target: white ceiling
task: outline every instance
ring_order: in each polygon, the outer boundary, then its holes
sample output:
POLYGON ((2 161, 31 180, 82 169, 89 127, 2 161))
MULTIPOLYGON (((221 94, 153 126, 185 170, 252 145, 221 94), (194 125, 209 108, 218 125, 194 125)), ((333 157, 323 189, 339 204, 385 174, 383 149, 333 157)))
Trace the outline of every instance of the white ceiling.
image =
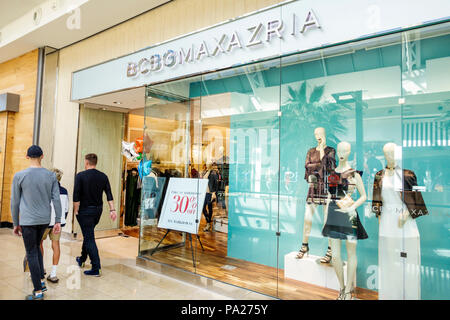
POLYGON ((112 109, 107 107, 117 108, 129 110, 145 108, 145 87, 140 87, 134 89, 126 90, 112 93, 100 96, 90 98, 78 101, 81 103, 86 103, 93 104, 105 107, 110 110, 112 109))
MULTIPOLYGON (((39 47, 48 46, 58 49, 79 41, 154 8, 172 0, 89 0, 80 6, 80 29, 67 29, 67 22, 73 11, 65 14, 33 30, 33 21, 24 20, 26 23, 30 23, 29 32, 19 37, 13 41, 0 46, 0 63, 16 57, 39 47)), ((9 21, 9 25, 19 18, 23 19, 32 10, 38 5, 46 3, 49 0, 0 0, 0 20, 9 21), (24 11, 26 15, 22 15, 24 11)), ((71 0, 53 0, 63 4, 71 0)), ((8 35, 2 34, 3 39, 11 35, 9 31, 8 35)), ((0 29, 2 29, 3 22, 0 22, 0 29)), ((9 28, 7 24, 5 28, 9 28)))
POLYGON ((0 28, 8 24, 18 18, 22 16, 35 7, 46 1, 47 0, 0 0, 0 28))

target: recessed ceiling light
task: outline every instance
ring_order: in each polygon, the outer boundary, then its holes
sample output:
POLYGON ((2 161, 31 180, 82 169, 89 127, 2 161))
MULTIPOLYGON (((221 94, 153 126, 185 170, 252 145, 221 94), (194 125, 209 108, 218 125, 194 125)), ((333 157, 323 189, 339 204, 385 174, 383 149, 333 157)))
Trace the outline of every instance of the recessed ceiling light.
POLYGON ((38 8, 33 14, 33 20, 36 26, 37 25, 40 23, 42 16, 42 8, 38 8))
POLYGON ((103 111, 106 111, 108 109, 106 108, 102 108, 103 111))
POLYGON ((115 101, 112 103, 120 105, 121 104, 123 103, 119 101, 115 101))

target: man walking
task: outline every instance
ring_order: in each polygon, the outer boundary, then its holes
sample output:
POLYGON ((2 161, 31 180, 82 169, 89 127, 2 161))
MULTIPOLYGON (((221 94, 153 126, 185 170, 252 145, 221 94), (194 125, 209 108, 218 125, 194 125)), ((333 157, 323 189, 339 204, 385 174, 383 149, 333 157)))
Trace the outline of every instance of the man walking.
POLYGON ((45 284, 43 260, 42 254, 40 248, 41 239, 51 220, 51 205, 52 201, 56 212, 53 233, 56 234, 60 233, 61 227, 60 223, 61 219, 61 207, 59 186, 55 174, 46 169, 41 166, 41 162, 43 158, 43 154, 42 150, 39 146, 33 145, 27 150, 27 158, 30 162, 30 167, 15 174, 13 179, 11 201, 11 211, 13 222, 15 235, 22 236, 24 243, 28 263, 34 288, 33 293, 25 298, 28 300, 42 300, 44 296, 43 292, 47 290, 45 284))
POLYGON ((96 154, 91 153, 85 156, 85 170, 76 175, 73 195, 74 211, 82 231, 83 237, 83 242, 81 256, 77 257, 76 260, 79 266, 83 267, 88 255, 89 255, 92 267, 91 270, 84 271, 84 275, 101 276, 101 268, 100 259, 97 246, 95 240, 94 228, 99 223, 103 208, 103 203, 102 196, 105 191, 110 210, 110 217, 114 222, 117 216, 113 201, 110 184, 107 176, 96 169, 98 159, 96 154))
MULTIPOLYGON (((52 267, 50 275, 47 278, 47 280, 53 283, 57 283, 59 280, 57 276, 57 267, 59 262, 60 256, 60 241, 61 231, 57 234, 53 233, 53 229, 56 213, 52 204, 51 210, 52 209, 51 221, 42 238, 40 248, 43 256, 44 254, 43 241, 49 236, 52 246, 53 255, 52 262, 52 267)), ((58 181, 62 211, 61 216, 61 229, 65 226, 69 208, 69 204, 68 193, 66 189, 62 187, 60 183, 62 176, 63 172, 60 170, 55 168, 51 170, 55 175, 58 181)))

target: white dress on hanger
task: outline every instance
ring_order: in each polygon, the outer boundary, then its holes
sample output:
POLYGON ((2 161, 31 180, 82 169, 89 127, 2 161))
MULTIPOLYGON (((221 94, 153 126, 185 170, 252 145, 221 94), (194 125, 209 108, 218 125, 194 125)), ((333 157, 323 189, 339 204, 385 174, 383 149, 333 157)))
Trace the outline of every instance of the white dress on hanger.
POLYGON ((408 217, 402 228, 400 228, 398 222, 400 214, 407 208, 402 200, 400 191, 403 185, 401 176, 402 172, 400 168, 397 168, 395 173, 392 177, 385 173, 382 183, 382 190, 381 194, 383 203, 379 226, 379 270, 378 274, 379 284, 379 300, 420 300, 421 296, 420 289, 420 235, 417 226, 416 221, 409 216, 408 217), (407 254, 406 258, 400 256, 402 251, 407 254))

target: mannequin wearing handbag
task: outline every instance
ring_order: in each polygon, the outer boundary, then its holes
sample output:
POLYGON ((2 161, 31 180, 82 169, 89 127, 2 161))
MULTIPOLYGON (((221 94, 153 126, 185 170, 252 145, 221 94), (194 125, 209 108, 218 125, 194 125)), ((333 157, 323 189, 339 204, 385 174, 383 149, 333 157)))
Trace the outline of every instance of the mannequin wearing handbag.
POLYGON ((323 229, 322 234, 330 239, 332 255, 332 264, 336 273, 340 286, 340 292, 337 300, 351 300, 353 293, 353 281, 355 277, 357 264, 356 248, 357 244, 357 240, 368 238, 367 234, 359 219, 356 209, 364 203, 366 199, 366 193, 361 176, 362 174, 350 167, 348 160, 351 150, 351 145, 347 142, 340 142, 337 147, 337 152, 339 163, 334 173, 328 177, 327 220, 323 229), (344 283, 344 279, 343 262, 341 256, 341 241, 346 240, 347 258, 348 258, 347 271, 347 284, 344 283), (355 202, 352 197, 356 190, 359 192, 360 196, 355 202))

